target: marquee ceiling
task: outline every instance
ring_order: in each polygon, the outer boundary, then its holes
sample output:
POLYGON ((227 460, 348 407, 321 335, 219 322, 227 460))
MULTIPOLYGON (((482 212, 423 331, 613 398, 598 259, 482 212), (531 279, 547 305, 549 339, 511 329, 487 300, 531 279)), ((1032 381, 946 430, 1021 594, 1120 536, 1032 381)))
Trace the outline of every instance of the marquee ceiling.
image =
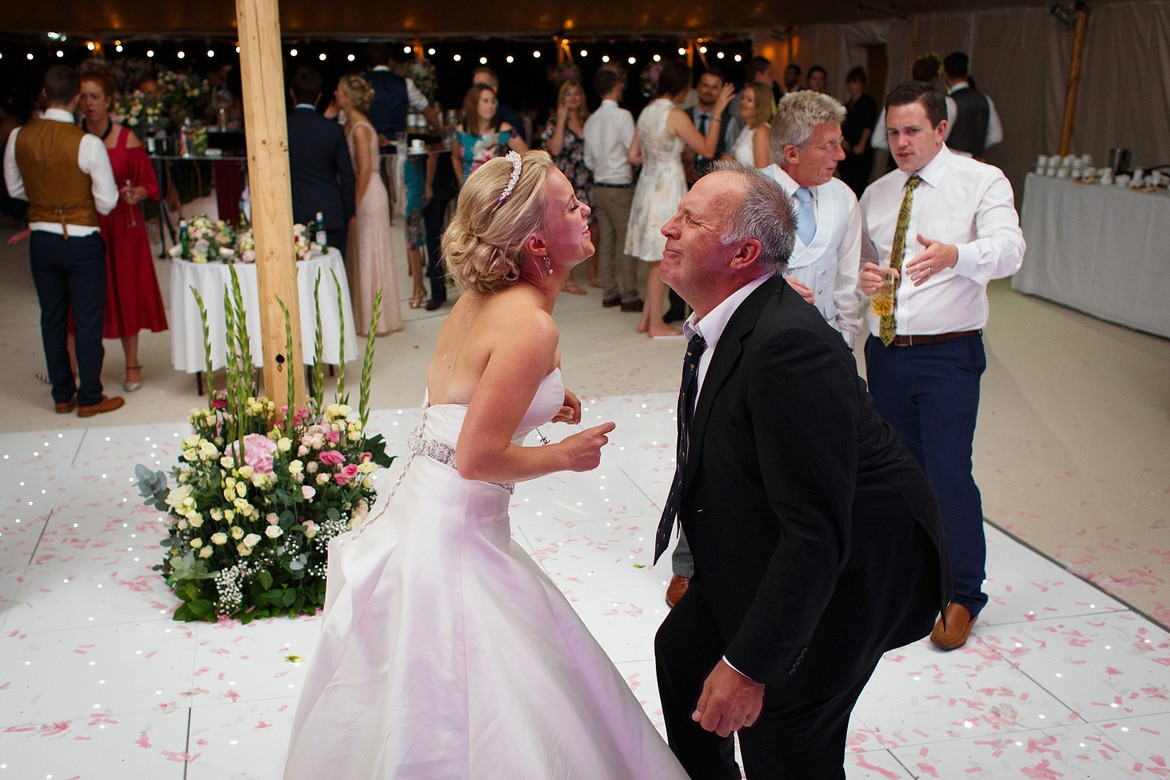
MULTIPOLYGON (((356 39, 525 36, 562 34, 571 37, 702 35, 773 29, 802 24, 907 17, 917 13, 1016 5, 1036 5, 1036 0, 996 0, 992 3, 963 0, 741 0, 550 0, 531 2, 484 0, 280 0, 281 31, 284 36, 314 36, 356 39)), ((235 3, 229 0, 59 0, 22 5, 19 13, 6 14, 5 27, 12 33, 40 33, 51 31, 98 38, 167 35, 231 36, 235 28, 235 3)))

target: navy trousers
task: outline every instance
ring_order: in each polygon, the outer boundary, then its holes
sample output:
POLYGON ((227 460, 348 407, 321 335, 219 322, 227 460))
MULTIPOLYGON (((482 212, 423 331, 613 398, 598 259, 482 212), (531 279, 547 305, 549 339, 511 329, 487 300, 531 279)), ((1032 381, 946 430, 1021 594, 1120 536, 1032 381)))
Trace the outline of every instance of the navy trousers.
POLYGON ((56 403, 67 403, 76 396, 77 405, 86 406, 98 404, 103 398, 101 376, 104 353, 102 342, 107 275, 104 241, 98 232, 87 236, 66 238, 54 233, 37 230, 30 235, 30 266, 41 309, 41 324, 43 347, 52 388, 52 397, 56 403), (67 349, 68 318, 71 312, 73 318, 79 385, 75 383, 67 349))
POLYGON ((431 292, 431 300, 442 302, 447 300, 446 280, 446 266, 441 249, 441 236, 446 224, 445 218, 448 205, 458 194, 455 184, 455 176, 450 157, 446 154, 440 154, 437 159, 432 182, 432 199, 424 205, 424 219, 428 258, 427 274, 430 282, 431 292))
POLYGON ((872 335, 865 344, 868 383, 878 413, 894 428, 923 469, 941 509, 954 586, 953 601, 965 607, 974 617, 989 600, 982 590, 985 573, 986 550, 981 496, 972 474, 972 454, 982 374, 987 364, 981 335, 935 344, 888 347, 872 335))

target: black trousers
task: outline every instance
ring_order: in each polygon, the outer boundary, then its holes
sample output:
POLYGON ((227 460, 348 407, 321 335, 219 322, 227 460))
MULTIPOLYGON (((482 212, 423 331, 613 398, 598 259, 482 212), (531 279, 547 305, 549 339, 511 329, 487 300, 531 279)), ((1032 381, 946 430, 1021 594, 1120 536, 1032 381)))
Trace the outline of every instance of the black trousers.
MULTIPOLYGON (((724 738, 702 729, 691 717, 708 673, 723 656, 724 646, 714 615, 705 596, 702 579, 697 577, 664 621, 656 635, 655 652, 658 682, 669 745, 693 780, 739 780, 741 773, 734 759, 734 744, 732 736, 724 738)), ((882 655, 878 652, 860 678, 847 684, 842 691, 818 700, 785 703, 779 691, 770 687, 765 690, 764 709, 755 725, 738 733, 746 777, 750 780, 842 780, 849 716, 882 655)))
POLYGON ((31 273, 40 304, 42 340, 54 402, 67 403, 76 396, 77 405, 86 406, 98 404, 103 397, 101 375, 104 353, 102 338, 106 297, 107 273, 104 241, 98 232, 82 237, 66 238, 55 233, 37 230, 31 232, 29 249, 31 273), (71 313, 73 317, 79 386, 75 381, 67 349, 68 320, 71 313))
POLYGON ((454 172, 449 154, 440 154, 437 158, 432 187, 432 199, 424 206, 424 218, 428 257, 427 275, 431 285, 431 300, 441 302, 447 300, 446 281, 446 267, 441 248, 441 238, 448 206, 457 194, 454 172))

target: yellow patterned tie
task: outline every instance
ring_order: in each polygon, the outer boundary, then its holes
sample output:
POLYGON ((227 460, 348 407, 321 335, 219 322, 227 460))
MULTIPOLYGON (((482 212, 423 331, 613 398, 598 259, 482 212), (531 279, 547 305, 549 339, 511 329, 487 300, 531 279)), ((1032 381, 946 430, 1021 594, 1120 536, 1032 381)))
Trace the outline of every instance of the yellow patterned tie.
MULTIPOLYGON (((906 191, 899 210, 891 252, 890 267, 900 271, 905 250, 905 244, 913 202, 913 191, 923 180, 915 173, 908 178, 904 186, 906 191)), ((900 283, 900 277, 892 281, 894 304, 890 314, 882 316, 880 321, 879 336, 883 344, 889 347, 894 341, 896 328, 895 323, 897 295, 900 283)))

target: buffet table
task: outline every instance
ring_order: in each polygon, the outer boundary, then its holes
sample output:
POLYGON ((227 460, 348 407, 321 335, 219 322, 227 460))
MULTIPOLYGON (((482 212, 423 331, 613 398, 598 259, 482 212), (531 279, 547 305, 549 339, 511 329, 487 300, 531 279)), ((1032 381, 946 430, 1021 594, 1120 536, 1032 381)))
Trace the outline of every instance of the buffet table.
POLYGON ((1013 288, 1124 326, 1170 338, 1170 263, 1170 197, 1165 193, 1143 193, 1112 186, 1079 183, 1029 174, 1026 179, 1021 223, 1028 248, 1022 266, 1012 279, 1013 288))
MULTIPOLYGON (((257 368, 263 365, 257 273, 255 264, 196 263, 183 260, 172 260, 171 277, 170 326, 172 338, 172 359, 175 370, 200 374, 206 367, 202 325, 197 303, 189 288, 198 290, 206 308, 212 348, 212 367, 217 370, 225 365, 225 337, 224 290, 230 288, 230 268, 235 267, 245 306, 253 363, 257 368)), ((356 333, 344 261, 336 249, 330 248, 327 253, 297 263, 297 272, 303 364, 312 365, 316 334, 316 312, 314 306, 314 285, 319 271, 321 275, 320 302, 323 337, 323 361, 330 365, 339 365, 339 339, 341 323, 344 322, 346 338, 345 362, 357 359, 359 341, 364 341, 356 333), (337 288, 331 272, 336 273, 341 292, 341 307, 339 311, 337 288)))

